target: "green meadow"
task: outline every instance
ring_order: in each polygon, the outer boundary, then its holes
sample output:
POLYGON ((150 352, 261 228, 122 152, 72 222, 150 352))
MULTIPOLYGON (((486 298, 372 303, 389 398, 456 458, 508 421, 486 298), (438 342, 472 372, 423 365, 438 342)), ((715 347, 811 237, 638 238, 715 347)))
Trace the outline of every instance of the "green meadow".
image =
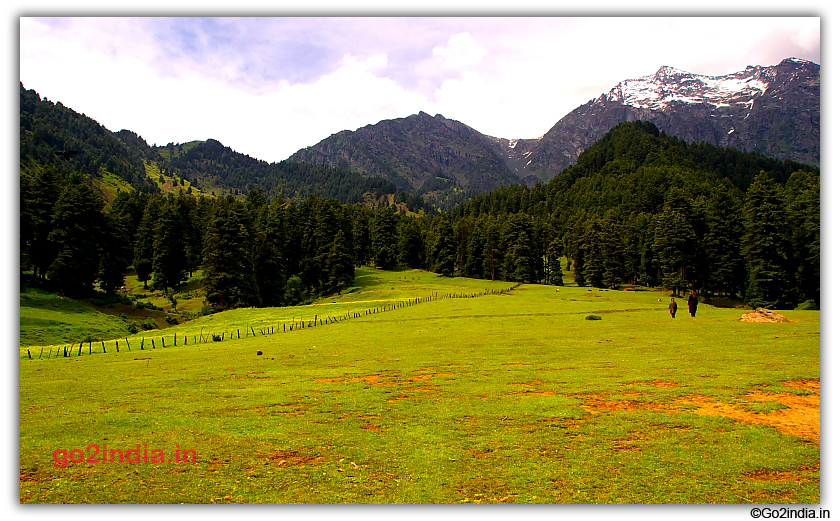
MULTIPOLYGON (((74 346, 65 358, 61 341, 20 347, 20 503, 820 503, 820 434, 819 427, 820 311, 785 311, 789 323, 747 323, 739 321, 743 309, 700 306, 696 319, 689 316, 683 299, 675 320, 667 313, 668 294, 655 291, 610 291, 570 286, 560 288, 446 277, 415 270, 384 272, 363 268, 344 294, 299 307, 236 310, 203 317, 170 328, 105 340, 74 346)), ((24 321, 21 295, 21 330, 38 326, 24 321)))

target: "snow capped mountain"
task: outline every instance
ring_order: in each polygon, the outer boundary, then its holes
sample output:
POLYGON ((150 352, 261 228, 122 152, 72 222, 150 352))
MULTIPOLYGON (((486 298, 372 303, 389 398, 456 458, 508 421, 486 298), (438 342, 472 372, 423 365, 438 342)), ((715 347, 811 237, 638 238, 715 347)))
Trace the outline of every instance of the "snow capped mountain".
POLYGON ((820 164, 820 64, 791 57, 774 66, 749 66, 744 70, 721 76, 704 76, 664 66, 651 75, 622 81, 606 93, 566 115, 539 140, 509 149, 508 165, 521 178, 550 179, 577 160, 578 155, 614 127, 625 121, 645 120, 654 122, 660 130, 690 142, 704 142, 756 153, 783 160, 791 160, 809 164, 820 164))
POLYGON ((606 99, 642 109, 666 110, 676 103, 704 103, 719 107, 724 106, 741 105, 751 108, 756 97, 763 95, 776 75, 774 68, 756 67, 750 66, 744 71, 723 76, 706 76, 693 74, 663 65, 655 74, 636 79, 622 81, 606 95, 606 99))

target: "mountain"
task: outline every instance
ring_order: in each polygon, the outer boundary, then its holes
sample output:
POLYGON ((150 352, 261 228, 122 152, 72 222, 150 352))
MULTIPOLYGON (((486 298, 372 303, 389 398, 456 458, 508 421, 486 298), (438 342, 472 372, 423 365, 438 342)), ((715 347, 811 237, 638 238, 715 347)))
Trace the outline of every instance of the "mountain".
POLYGON ((39 96, 34 90, 26 90, 21 82, 20 87, 20 162, 22 171, 51 165, 58 173, 65 174, 74 171, 80 171, 99 181, 103 176, 103 172, 108 172, 143 191, 154 191, 155 187, 146 179, 144 161, 152 158, 151 150, 142 138, 131 132, 112 133, 96 121, 65 106, 60 102, 55 103, 39 96))
POLYGON ((524 140, 522 147, 517 143, 510 148, 508 164, 525 165, 523 174, 534 175, 544 179, 553 177, 576 161, 580 153, 622 122, 641 120, 653 122, 662 131, 691 143, 702 142, 749 152, 754 152, 777 159, 816 165, 820 163, 820 66, 812 62, 792 58, 770 67, 750 66, 746 70, 722 76, 702 76, 663 66, 651 76, 622 81, 607 93, 579 107, 561 119, 540 140, 524 140))
POLYGON ((95 120, 64 105, 41 97, 35 90, 26 90, 21 82, 20 89, 20 176, 31 176, 48 167, 63 176, 78 171, 90 177, 91 183, 109 203, 121 190, 133 188, 145 192, 183 192, 194 195, 211 193, 234 194, 244 197, 250 190, 261 188, 269 199, 303 200, 312 195, 336 199, 343 203, 383 204, 387 201, 396 201, 409 210, 432 209, 419 196, 403 193, 393 184, 377 177, 365 177, 348 171, 315 164, 305 164, 288 161, 271 164, 234 151, 214 139, 162 146, 151 146, 140 136, 130 130, 110 131, 95 120))
MULTIPOLYGON (((365 177, 347 170, 320 164, 306 164, 289 160, 277 163, 268 163, 237 152, 215 140, 211 140, 179 144, 170 144, 156 149, 162 158, 158 164, 164 170, 199 186, 218 187, 236 193, 245 194, 260 187, 270 201, 276 198, 303 200, 312 195, 335 199, 342 203, 354 203, 365 202, 368 198, 398 193, 397 186, 380 177, 365 177)), ((406 201, 412 210, 422 208, 422 199, 415 197, 406 201)))
POLYGON ((622 81, 607 93, 579 107, 561 119, 542 137, 535 139, 507 139, 484 135, 462 123, 437 115, 433 117, 423 112, 401 119, 387 120, 352 131, 342 131, 292 155, 291 160, 347 168, 362 175, 383 177, 407 191, 428 192, 443 180, 453 181, 469 189, 483 192, 511 184, 547 182, 576 161, 580 153, 621 123, 629 121, 651 121, 662 131, 692 143, 703 142, 780 159, 819 165, 820 119, 820 69, 818 64, 792 58, 770 67, 750 66, 746 70, 722 76, 703 76, 664 66, 650 76, 622 81))
POLYGON ((519 183, 520 179, 506 166, 507 158, 492 138, 484 135, 462 123, 437 115, 433 117, 421 111, 419 114, 392 120, 387 120, 352 131, 343 131, 333 135, 312 146, 296 152, 288 159, 308 163, 319 163, 350 170, 364 175, 383 177, 405 190, 420 193, 436 190, 447 184, 457 183, 464 187, 482 191, 489 191, 505 185, 519 183))

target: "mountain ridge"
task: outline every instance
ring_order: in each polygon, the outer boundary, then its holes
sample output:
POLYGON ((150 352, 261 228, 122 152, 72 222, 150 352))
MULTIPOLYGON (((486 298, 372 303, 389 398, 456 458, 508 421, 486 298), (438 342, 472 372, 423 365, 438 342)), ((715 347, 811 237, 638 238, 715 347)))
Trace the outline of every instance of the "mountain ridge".
POLYGON ((442 177, 481 191, 519 182, 532 186, 537 182, 547 182, 575 162, 580 153, 616 126, 627 121, 651 121, 664 132, 680 137, 690 143, 701 142, 813 165, 819 165, 819 65, 802 59, 789 58, 774 66, 749 66, 744 70, 720 76, 708 76, 686 72, 669 66, 662 66, 653 74, 619 82, 616 86, 565 115, 542 136, 535 139, 511 139, 485 135, 460 122, 437 115, 433 117, 423 112, 408 117, 382 121, 353 131, 342 131, 293 154, 290 159, 346 167, 364 174, 383 177, 406 189, 421 190, 424 180, 442 177), (458 137, 446 143, 440 142, 447 137, 439 132, 423 136, 422 131, 429 120, 440 123, 458 137), (406 140, 413 141, 414 147, 398 145, 388 150, 387 144, 406 140), (436 160, 424 156, 438 153, 436 160))

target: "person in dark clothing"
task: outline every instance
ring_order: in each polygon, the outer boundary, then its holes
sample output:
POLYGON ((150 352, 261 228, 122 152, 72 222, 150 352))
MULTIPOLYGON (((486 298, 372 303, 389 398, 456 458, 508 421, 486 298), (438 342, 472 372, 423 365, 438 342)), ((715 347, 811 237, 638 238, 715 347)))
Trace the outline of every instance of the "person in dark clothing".
POLYGON ((674 298, 672 296, 671 301, 671 302, 669 306, 669 311, 673 319, 675 316, 678 307, 676 302, 674 298))
POLYGON ((695 292, 693 290, 691 294, 688 298, 688 308, 691 316, 696 318, 696 313, 698 305, 699 300, 695 292))

